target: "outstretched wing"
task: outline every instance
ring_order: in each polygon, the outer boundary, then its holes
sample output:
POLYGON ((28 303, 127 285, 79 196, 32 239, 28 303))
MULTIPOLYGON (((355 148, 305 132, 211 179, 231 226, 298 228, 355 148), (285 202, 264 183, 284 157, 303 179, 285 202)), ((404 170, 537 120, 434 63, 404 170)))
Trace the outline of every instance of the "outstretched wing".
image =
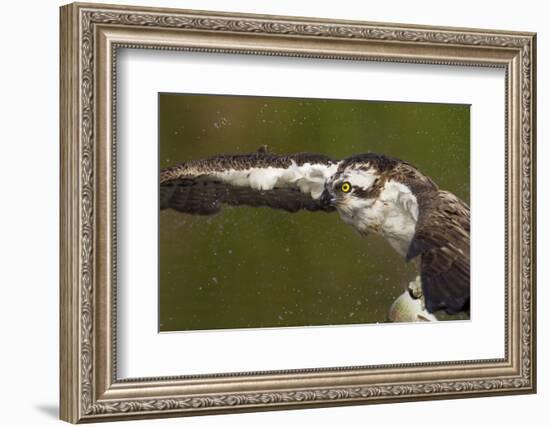
POLYGON ((319 201, 326 181, 336 171, 338 163, 325 156, 307 153, 288 155, 278 155, 261 149, 257 152, 239 155, 220 155, 204 160, 190 161, 162 171, 160 175, 160 209, 172 209, 193 215, 211 215, 219 212, 223 205, 237 206, 242 205, 257 207, 263 206, 292 212, 296 212, 303 209, 311 211, 334 211, 333 206, 323 206, 319 201))
POLYGON ((428 311, 432 312, 442 309, 451 314, 469 310, 470 298, 470 210, 466 204, 449 192, 436 190, 418 194, 419 214, 414 236, 407 253, 407 261, 420 256, 420 264, 422 289, 428 311))

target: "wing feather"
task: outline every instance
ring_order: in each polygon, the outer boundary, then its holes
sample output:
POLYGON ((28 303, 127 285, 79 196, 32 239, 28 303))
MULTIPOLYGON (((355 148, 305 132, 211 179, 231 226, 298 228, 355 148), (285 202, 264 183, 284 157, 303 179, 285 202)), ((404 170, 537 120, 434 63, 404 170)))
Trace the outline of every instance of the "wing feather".
POLYGON ((449 192, 436 190, 418 194, 419 214, 414 237, 408 249, 407 261, 420 256, 420 264, 422 287, 423 293, 428 311, 433 312, 442 309, 451 314, 469 310, 470 298, 470 210, 466 204, 449 192))
POLYGON ((197 215, 209 215, 218 213, 223 205, 236 206, 267 207, 293 212, 302 210, 331 212, 335 209, 331 206, 324 206, 319 200, 326 181, 336 170, 339 163, 325 156, 307 153, 288 155, 279 155, 264 151, 239 155, 222 155, 203 160, 190 161, 162 171, 160 175, 160 209, 173 209, 180 212, 197 215))

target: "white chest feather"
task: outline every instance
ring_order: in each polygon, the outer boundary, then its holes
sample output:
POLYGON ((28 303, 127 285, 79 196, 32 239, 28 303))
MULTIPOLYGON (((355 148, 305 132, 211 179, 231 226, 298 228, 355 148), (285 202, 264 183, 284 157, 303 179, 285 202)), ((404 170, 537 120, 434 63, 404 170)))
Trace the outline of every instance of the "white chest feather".
POLYGON ((394 181, 388 181, 376 199, 353 199, 339 210, 342 219, 347 223, 354 226, 361 233, 374 232, 383 236, 394 249, 403 256, 406 255, 409 245, 414 235, 418 213, 418 206, 416 198, 412 193, 409 188, 402 184, 394 181))

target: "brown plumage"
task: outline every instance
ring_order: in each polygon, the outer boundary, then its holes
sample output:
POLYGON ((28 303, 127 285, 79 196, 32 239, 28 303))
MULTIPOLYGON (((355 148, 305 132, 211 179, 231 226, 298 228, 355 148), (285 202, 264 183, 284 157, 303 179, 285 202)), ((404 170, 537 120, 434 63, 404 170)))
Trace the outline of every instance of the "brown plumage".
POLYGON ((249 186, 235 185, 221 180, 216 174, 231 171, 244 171, 254 168, 289 168, 293 164, 300 166, 306 163, 321 165, 329 165, 335 162, 328 157, 322 155, 307 153, 301 153, 289 155, 279 155, 268 152, 263 146, 258 152, 238 155, 221 155, 202 160, 190 161, 161 171, 160 178, 160 210, 169 208, 185 213, 199 215, 209 215, 218 213, 223 205, 236 206, 243 205, 253 207, 268 207, 293 212, 301 210, 331 212, 336 209, 331 206, 325 206, 318 200, 303 192, 297 187, 279 187, 268 190, 253 189, 249 186))
POLYGON ((422 288, 428 311, 433 312, 444 308, 449 314, 470 310, 470 211, 467 205, 451 193, 437 190, 418 192, 417 197, 419 204, 419 215, 413 239, 409 247, 406 258, 407 262, 420 256, 420 265, 422 288))
POLYGON ((267 151, 266 146, 262 146, 258 151, 251 153, 232 155, 234 154, 217 155, 204 160, 194 160, 187 162, 162 170, 160 174, 160 183, 161 185, 175 179, 190 177, 203 176, 216 172, 223 172, 232 169, 237 171, 252 168, 288 168, 293 161, 299 166, 307 163, 328 165, 336 162, 327 156, 307 152, 285 155, 280 155, 267 151))

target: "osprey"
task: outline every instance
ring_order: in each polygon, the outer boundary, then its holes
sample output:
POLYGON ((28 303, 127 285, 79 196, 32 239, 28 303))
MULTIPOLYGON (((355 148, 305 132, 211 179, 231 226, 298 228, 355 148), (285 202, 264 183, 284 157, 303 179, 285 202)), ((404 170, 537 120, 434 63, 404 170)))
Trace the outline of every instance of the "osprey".
POLYGON ((301 210, 328 212, 338 212, 343 221, 352 226, 363 236, 372 233, 380 235, 408 262, 414 260, 418 263, 420 274, 419 287, 409 286, 411 297, 420 298, 429 313, 444 309, 449 315, 469 310, 470 294, 470 208, 452 193, 440 190, 434 182, 409 163, 395 158, 373 153, 360 154, 338 161, 323 155, 307 153, 280 155, 270 152, 264 147, 253 153, 234 155, 220 155, 204 160, 189 161, 161 171, 160 176, 160 209, 170 208, 180 212, 196 215, 211 215, 219 212, 224 204, 231 206, 245 205, 255 207, 263 206, 293 212, 301 210))

